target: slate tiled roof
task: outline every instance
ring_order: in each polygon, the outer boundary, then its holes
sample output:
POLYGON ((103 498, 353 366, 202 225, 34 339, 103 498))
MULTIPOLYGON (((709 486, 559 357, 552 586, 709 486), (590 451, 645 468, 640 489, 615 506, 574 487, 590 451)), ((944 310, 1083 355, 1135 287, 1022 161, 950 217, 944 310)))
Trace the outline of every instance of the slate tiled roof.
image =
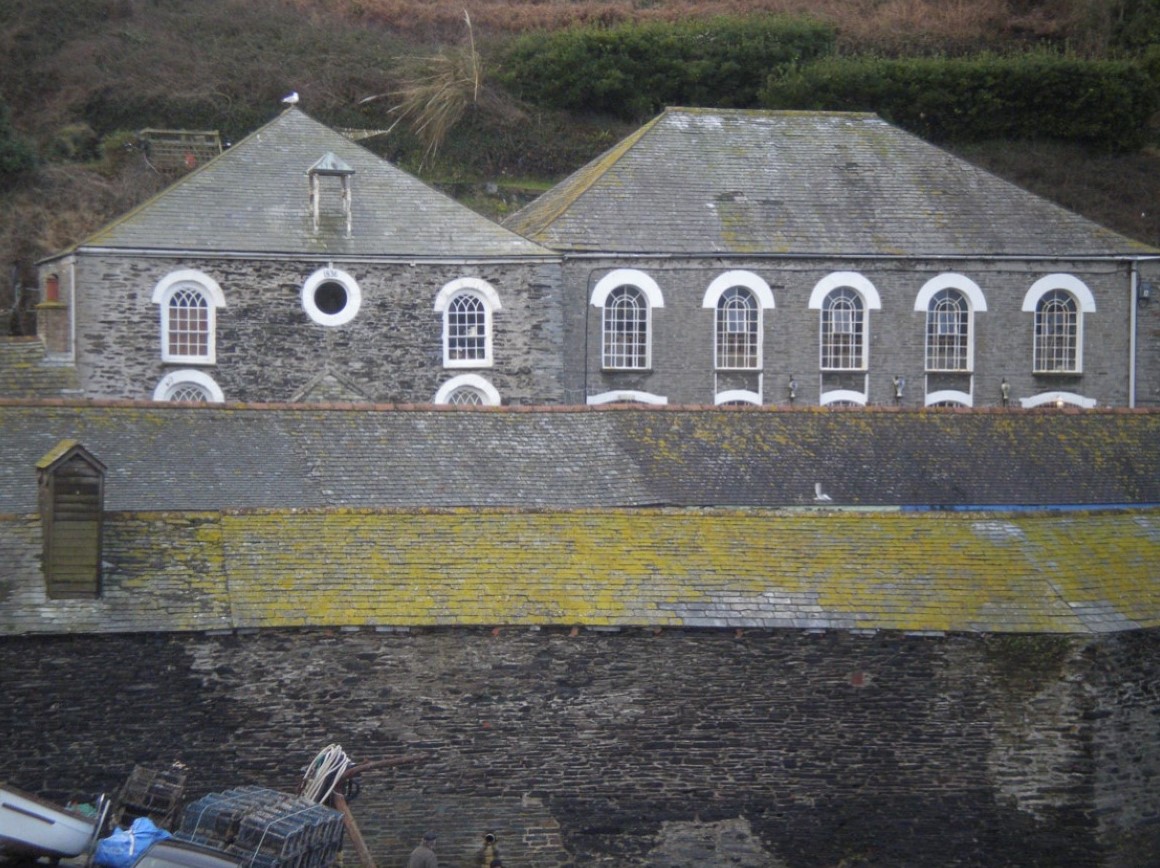
MULTIPOLYGON (((292 108, 151 200, 86 239, 79 247, 182 251, 210 254, 222 252, 417 257, 479 257, 544 256, 548 252, 452 200, 333 130, 292 108), (352 168, 352 237, 346 237, 344 219, 323 220, 321 231, 315 231, 309 196, 308 170, 328 155, 352 168)), ((323 200, 338 214, 337 180, 333 180, 335 190, 325 189, 323 200)))
POLYGON ((640 253, 933 256, 1101 256, 1157 253, 1155 249, 1117 234, 992 175, 869 114, 672 108, 506 220, 507 227, 548 247, 565 251, 640 253))
POLYGON ((46 361, 44 344, 40 339, 29 337, 0 337, 0 398, 55 398, 79 394, 79 385, 75 368, 70 365, 55 364, 46 361))
POLYGON ((576 408, 521 411, 298 405, 281 406, 47 403, 0 401, 0 513, 27 514, 36 511, 35 463, 61 440, 75 438, 107 466, 106 507, 114 511, 271 508, 480 508, 551 509, 641 507, 1012 507, 1160 504, 1160 413, 1137 411, 1037 412, 874 411, 576 408))

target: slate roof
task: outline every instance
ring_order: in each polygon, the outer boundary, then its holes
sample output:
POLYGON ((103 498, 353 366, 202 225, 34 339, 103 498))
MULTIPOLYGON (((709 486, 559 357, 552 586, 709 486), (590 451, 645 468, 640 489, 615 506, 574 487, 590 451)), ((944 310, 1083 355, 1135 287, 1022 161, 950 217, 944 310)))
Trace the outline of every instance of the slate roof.
MULTIPOLYGON (((292 108, 144 204, 82 241, 79 248, 93 247, 208 254, 239 253, 430 257, 477 257, 544 256, 550 253, 454 201, 335 131, 292 108), (316 232, 309 197, 308 171, 325 158, 354 170, 350 180, 352 191, 352 234, 346 238, 345 221, 334 215, 316 232)), ((331 179, 333 191, 323 178, 324 202, 335 213, 340 209, 337 179, 331 179)))
POLYGON ((340 507, 417 509, 447 507, 537 509, 676 507, 896 507, 931 508, 1160 505, 1160 413, 1141 411, 1040 412, 1028 411, 723 410, 719 408, 558 408, 531 410, 294 405, 272 406, 0 401, 0 514, 29 514, 36 511, 35 464, 63 439, 76 439, 108 467, 106 507, 114 511, 340 507), (829 500, 816 499, 817 485, 829 500))
POLYGON ((1160 252, 1098 225, 988 173, 872 115, 857 113, 671 108, 505 221, 507 227, 545 246, 563 251, 612 253, 936 256, 1129 256, 1160 252))
POLYGON ((0 337, 0 398, 50 398, 81 394, 75 366, 46 362, 44 344, 38 337, 0 337))

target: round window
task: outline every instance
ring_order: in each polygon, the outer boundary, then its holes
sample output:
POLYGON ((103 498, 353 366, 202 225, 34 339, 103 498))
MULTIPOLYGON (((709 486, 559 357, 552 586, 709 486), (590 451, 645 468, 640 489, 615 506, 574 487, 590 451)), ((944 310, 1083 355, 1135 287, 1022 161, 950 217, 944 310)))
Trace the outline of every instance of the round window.
POLYGON ((340 313, 346 306, 348 299, 345 287, 336 281, 325 281, 315 289, 314 298, 316 307, 322 312, 332 316, 340 313))
POLYGON ((357 282, 348 273, 332 268, 323 268, 308 277, 302 288, 302 303, 304 309, 314 322, 328 326, 336 326, 349 322, 357 315, 361 302, 361 295, 357 282))

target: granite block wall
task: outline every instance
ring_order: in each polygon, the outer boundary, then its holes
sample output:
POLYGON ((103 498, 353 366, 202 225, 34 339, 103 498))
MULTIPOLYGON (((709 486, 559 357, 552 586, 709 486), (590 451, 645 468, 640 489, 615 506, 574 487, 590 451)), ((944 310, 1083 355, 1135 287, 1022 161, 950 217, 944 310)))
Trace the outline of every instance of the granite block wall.
MULTIPOLYGON (((625 388, 660 395, 677 404, 713 404, 716 392, 729 388, 727 381, 715 376, 713 362, 713 311, 702 307, 704 293, 714 278, 729 270, 749 270, 767 282, 773 293, 776 307, 763 315, 763 404, 785 404, 791 375, 798 381, 797 403, 817 404, 822 390, 868 387, 869 404, 895 405, 893 376, 906 379, 903 406, 924 406, 926 393, 948 388, 970 391, 972 383, 940 375, 926 379, 924 355, 925 312, 914 310, 915 298, 928 279, 949 272, 972 279, 986 295, 987 311, 975 313, 974 407, 1001 405, 1000 383, 1008 379, 1012 405, 1018 406, 1019 399, 1050 391, 1072 392, 1095 399, 1100 406, 1125 406, 1128 402, 1131 280, 1126 264, 1081 262, 896 261, 740 260, 716 261, 667 259, 625 261, 585 259, 566 262, 568 359, 586 359, 584 380, 569 376, 567 400, 625 388), (653 311, 652 368, 641 372, 606 372, 601 369, 601 311, 590 304, 592 287, 611 270, 625 266, 641 270, 658 282, 666 305, 653 311), (1022 311, 1023 296, 1035 281, 1053 272, 1071 274, 1083 281, 1096 298, 1097 311, 1083 317, 1083 374, 1078 376, 1032 375, 1033 315, 1022 311), (854 271, 869 280, 880 294, 882 309, 868 311, 869 374, 831 376, 824 384, 819 372, 819 311, 808 307, 814 285, 834 271, 854 271)), ((1145 358, 1144 367, 1158 364, 1155 352, 1145 358)))
POLYGON ((1099 638, 870 635, 782 630, 447 629, 406 631, 328 630, 0 638, 1 780, 62 800, 120 786, 136 764, 163 768, 177 758, 190 767, 187 798, 248 783, 293 791, 318 750, 337 742, 356 761, 409 757, 409 762, 364 773, 351 807, 378 866, 399 866, 424 830, 438 831, 442 866, 469 866, 485 832, 496 833, 507 866, 845 865, 1142 866, 1160 847, 1160 799, 1149 783, 1160 766, 1160 633, 1148 631, 1099 638))

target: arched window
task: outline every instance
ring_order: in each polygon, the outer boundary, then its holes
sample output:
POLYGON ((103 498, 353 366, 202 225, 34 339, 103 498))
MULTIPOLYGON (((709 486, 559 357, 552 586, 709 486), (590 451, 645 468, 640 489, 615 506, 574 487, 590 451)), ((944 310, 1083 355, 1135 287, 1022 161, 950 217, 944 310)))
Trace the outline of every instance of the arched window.
POLYGON ((220 403, 224 401, 223 391, 214 380, 202 371, 190 369, 173 371, 166 375, 156 386, 153 396, 153 401, 207 403, 220 403))
POLYGON ((488 367, 493 364, 492 327, 493 311, 501 309, 499 294, 485 281, 474 278, 462 278, 448 284, 441 289, 436 298, 435 311, 443 314, 444 367, 488 367))
POLYGON ((1022 311, 1034 313, 1033 372, 1046 374, 1055 373, 1082 374, 1083 326, 1083 315, 1097 311, 1094 296, 1084 283, 1071 274, 1052 274, 1036 281, 1025 294, 1022 311))
POLYGON ((760 367, 759 307, 753 293, 745 287, 733 286, 721 293, 716 310, 716 366, 720 369, 754 369, 760 367))
POLYGON ((1078 346, 1079 324, 1078 308, 1075 298, 1064 290, 1056 289, 1046 293, 1040 298, 1035 310, 1035 322, 1034 371, 1038 373, 1065 372, 1075 372, 1079 371, 1078 358, 1078 346))
POLYGON ((865 366, 865 326, 863 301, 859 293, 852 287, 843 286, 831 291, 824 299, 821 309, 821 369, 826 370, 862 370, 865 366))
POLYGON ((617 369, 641 369, 649 367, 649 307, 644 293, 637 287, 630 285, 622 285, 613 289, 608 295, 603 308, 603 367, 617 369))
POLYGON ((926 350, 926 369, 932 371, 963 371, 969 369, 970 347, 969 333, 970 323, 970 310, 965 296, 959 290, 948 288, 935 293, 930 302, 927 311, 926 350))
POLYGON ((172 362, 211 364, 215 362, 216 348, 216 309, 224 306, 224 295, 216 282, 205 274, 192 270, 181 270, 168 275, 155 286, 152 299, 160 308, 161 332, 161 356, 163 361, 172 362))
POLYGON ((434 397, 434 403, 438 404, 492 406, 498 406, 502 403, 499 393, 491 383, 477 374, 462 374, 449 380, 442 385, 434 397))
POLYGON ((973 370, 973 336, 974 314, 987 311, 986 299, 978 285, 968 277, 953 272, 936 275, 926 282, 916 297, 915 310, 926 312, 925 345, 926 370, 942 372, 968 372, 973 370))
POLYGON ((610 272, 598 281, 591 294, 590 304, 601 309, 602 321, 602 368, 607 369, 648 369, 651 365, 651 327, 652 309, 664 307, 663 296, 657 283, 644 272, 633 269, 617 269, 610 272))

